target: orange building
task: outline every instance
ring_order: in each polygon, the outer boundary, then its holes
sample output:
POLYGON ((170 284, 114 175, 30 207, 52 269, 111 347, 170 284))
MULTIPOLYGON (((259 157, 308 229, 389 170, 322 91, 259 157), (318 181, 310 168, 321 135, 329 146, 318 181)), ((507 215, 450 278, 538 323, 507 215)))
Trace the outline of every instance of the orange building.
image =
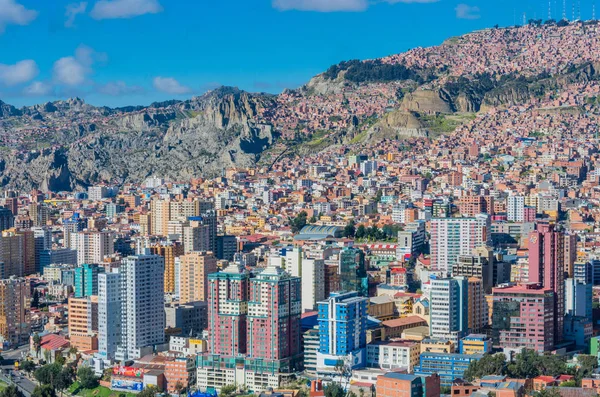
POLYGON ((175 293, 175 258, 176 258, 184 254, 184 247, 179 243, 175 243, 170 245, 158 245, 151 247, 151 254, 163 256, 165 264, 164 281, 164 293, 175 293))
POLYGON ((68 305, 68 324, 70 344, 74 347, 81 351, 98 350, 98 340, 97 336, 98 328, 98 296, 91 296, 82 298, 69 298, 68 305))
POLYGON ((194 383, 195 377, 195 364, 193 358, 178 358, 166 362, 164 375, 167 385, 167 391, 172 394, 175 393, 180 393, 183 389, 187 389, 190 383, 194 383), (178 386, 182 388, 182 390, 177 390, 178 386))
POLYGON ((439 375, 435 374, 428 376, 420 376, 391 372, 377 377, 376 388, 376 393, 377 397, 412 397, 416 396, 429 397, 436 397, 440 396, 440 380, 439 375))
POLYGON ((198 301, 207 301, 208 287, 208 275, 218 271, 216 258, 212 252, 192 252, 178 257, 179 265, 179 303, 182 304, 198 301))

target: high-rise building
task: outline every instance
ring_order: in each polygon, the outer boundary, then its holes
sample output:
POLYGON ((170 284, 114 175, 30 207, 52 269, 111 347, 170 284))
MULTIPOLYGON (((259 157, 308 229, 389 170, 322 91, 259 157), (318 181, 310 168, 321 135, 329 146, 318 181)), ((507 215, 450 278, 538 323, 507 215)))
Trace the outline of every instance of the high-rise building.
POLYGON ((495 347, 519 352, 524 348, 535 350, 539 353, 553 349, 555 341, 554 322, 555 295, 551 288, 541 287, 533 282, 517 286, 505 287, 498 287, 493 289, 492 338, 495 347))
POLYGON ((28 342, 31 331, 30 305, 31 297, 31 288, 30 281, 22 278, 11 277, 6 279, 0 280, 0 339, 10 345, 15 346, 28 342))
POLYGON ((75 273, 74 298, 80 298, 87 297, 98 294, 98 274, 104 272, 104 268, 96 264, 83 264, 74 269, 75 273))
POLYGON ((77 263, 80 265, 87 263, 93 263, 98 264, 103 262, 105 257, 114 254, 114 242, 113 233, 109 231, 104 231, 100 232, 94 231, 83 231, 85 232, 71 233, 71 248, 76 249, 77 253, 77 263))
POLYGON ((554 343, 562 342, 563 326, 565 309, 564 304, 564 290, 565 286, 564 279, 564 244, 565 240, 564 233, 555 230, 554 226, 550 224, 537 224, 537 230, 530 233, 528 242, 529 256, 529 283, 537 283, 543 287, 551 289, 555 293, 554 306, 554 343))
POLYGON ((576 279, 572 278, 565 279, 565 314, 577 317, 584 317, 591 321, 593 320, 592 313, 593 291, 593 285, 583 283, 576 279))
POLYGON ((208 306, 209 310, 209 353, 199 356, 197 362, 198 387, 211 387, 219 389, 229 383, 244 384, 254 390, 263 390, 268 387, 278 387, 282 376, 297 371, 301 368, 300 331, 300 279, 290 276, 277 266, 269 266, 255 277, 251 278, 235 265, 230 265, 223 271, 209 275, 210 290, 208 306))
POLYGON ((196 251, 210 251, 210 227, 207 225, 199 225, 193 226, 188 223, 182 227, 182 236, 181 240, 183 244, 185 254, 196 251))
POLYGON ((301 278, 302 292, 302 312, 315 310, 318 301, 325 300, 325 292, 323 287, 325 283, 325 264, 323 260, 317 259, 308 259, 300 246, 286 252, 285 259, 285 269, 290 275, 301 278))
POLYGON ((318 303, 319 349, 317 356, 317 372, 327 373, 335 372, 334 368, 341 359, 354 368, 366 365, 365 349, 366 345, 366 326, 368 299, 360 296, 356 291, 341 293, 333 293, 328 299, 318 303))
POLYGON ((44 205, 36 203, 31 203, 28 208, 29 216, 35 226, 46 226, 50 218, 50 210, 44 205))
POLYGON ((22 275, 27 276, 35 273, 36 269, 35 256, 35 237, 33 231, 29 230, 18 230, 14 228, 6 230, 2 233, 4 237, 11 239, 16 239, 20 240, 20 246, 22 258, 21 261, 21 273, 13 273, 16 275, 22 275))
POLYGON ((216 247, 217 245, 215 256, 216 254, 217 259, 231 261, 233 260, 235 254, 238 250, 238 246, 237 237, 232 235, 218 235, 216 241, 216 247))
POLYGON ((494 284, 494 261, 493 248, 482 246, 481 247, 475 248, 470 255, 459 255, 457 260, 452 267, 452 276, 476 277, 482 280, 484 290, 489 293, 494 284))
POLYGON ((346 247, 339 254, 339 274, 340 290, 348 292, 353 291, 357 292, 362 296, 368 296, 368 281, 365 262, 365 255, 363 251, 359 249, 351 247, 346 247))
POLYGON ((85 220, 80 217, 79 213, 74 213, 70 218, 63 221, 63 247, 68 248, 77 249, 71 246, 73 240, 70 235, 76 233, 83 231, 86 225, 85 220))
POLYGON ((565 240, 564 245, 564 265, 565 271, 569 277, 573 278, 573 267, 577 259, 577 235, 573 234, 565 234, 564 237, 565 240))
POLYGON ((234 264, 222 271, 209 275, 209 345, 211 353, 227 356, 235 356, 246 353, 246 326, 248 311, 248 291, 249 277, 247 273, 234 264))
POLYGON ((38 273, 42 273, 43 269, 42 269, 40 256, 42 251, 52 249, 52 232, 50 228, 43 226, 38 226, 31 229, 34 235, 35 243, 35 271, 38 273))
POLYGON ((247 356, 269 360, 299 359, 301 353, 301 333, 300 329, 301 303, 301 278, 291 276, 279 267, 269 266, 255 277, 249 280, 248 313, 247 318, 247 356))
POLYGON ((217 245, 217 230, 218 222, 216 210, 210 209, 208 210, 200 212, 200 216, 188 218, 190 222, 190 226, 197 227, 203 225, 208 227, 209 239, 209 250, 216 253, 217 245))
POLYGON ((466 277, 444 278, 440 279, 432 277, 430 289, 430 333, 433 338, 452 340, 456 347, 460 339, 468 334, 468 311, 469 307, 468 300, 468 289, 469 285, 466 277))
POLYGON ((431 238, 430 242, 431 250, 431 264, 432 270, 448 273, 452 270, 452 266, 457 262, 459 255, 470 255, 475 247, 490 245, 491 240, 490 225, 490 217, 486 214, 480 214, 472 218, 435 218, 431 220, 431 238))
POLYGON ((485 298, 485 294, 482 281, 480 278, 472 277, 468 277, 468 329, 470 333, 480 333, 488 324, 488 317, 487 304, 485 298))
POLYGON ((168 231, 168 223, 171 219, 170 214, 170 200, 153 200, 151 203, 151 228, 153 234, 162 236, 166 236, 168 231))
POLYGON ((177 291, 180 304, 184 304, 197 301, 207 301, 209 287, 208 278, 209 274, 218 272, 217 265, 217 260, 211 252, 191 252, 175 259, 179 264, 179 290, 177 291))
POLYGON ((19 277, 25 275, 24 268, 24 260, 25 244, 23 235, 15 233, 14 229, 10 229, 2 232, 2 236, 0 238, 0 264, 2 264, 2 278, 8 278, 12 276, 17 276, 19 277))
POLYGON ((119 269, 120 279, 120 290, 121 338, 115 358, 122 361, 138 358, 153 351, 154 346, 164 343, 165 320, 164 301, 164 258, 158 255, 137 255, 124 258, 119 269))
POLYGON ((117 351, 117 347, 121 342, 121 323, 122 319, 121 312, 121 275, 117 272, 111 272, 109 273, 102 273, 98 275, 98 349, 100 357, 106 360, 113 360, 117 351))
POLYGON ((507 220, 511 222, 524 222, 525 214, 525 201, 523 196, 514 196, 512 195, 507 198, 507 220))
POLYGON ((5 207, 0 207, 0 232, 14 227, 14 213, 9 209, 5 207))
POLYGON ((81 351, 89 351, 98 349, 98 296, 88 296, 80 298, 70 297, 68 303, 68 325, 69 337, 71 345, 81 351))
POLYGON ((165 266, 164 273, 164 293, 176 293, 175 284, 176 275, 175 268, 175 262, 177 258, 184 254, 184 247, 179 243, 172 243, 170 244, 159 244, 155 245, 150 248, 151 253, 155 255, 159 255, 163 257, 165 266))

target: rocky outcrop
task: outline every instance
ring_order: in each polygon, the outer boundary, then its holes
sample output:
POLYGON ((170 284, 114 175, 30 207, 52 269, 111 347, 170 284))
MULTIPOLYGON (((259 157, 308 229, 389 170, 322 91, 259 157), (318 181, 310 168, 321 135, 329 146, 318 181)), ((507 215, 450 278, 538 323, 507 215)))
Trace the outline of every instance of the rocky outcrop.
POLYGON ((387 139, 400 139, 414 137, 427 137, 429 132, 425 126, 420 121, 416 115, 410 112, 401 110, 388 113, 384 117, 368 130, 365 141, 377 141, 387 139))
POLYGON ((453 108, 450 103, 443 99, 443 95, 440 91, 434 90, 418 90, 405 95, 401 104, 401 109, 409 111, 424 113, 453 113, 453 108))
MULTIPOLYGON (((159 175, 176 180, 186 180, 192 177, 218 175, 224 168, 232 166, 253 166, 259 158, 261 153, 272 145, 277 136, 270 125, 257 123, 258 115, 266 107, 273 106, 271 96, 249 94, 236 89, 220 89, 189 101, 169 103, 165 108, 151 107, 125 112, 107 109, 116 114, 109 129, 99 128, 93 123, 79 124, 72 133, 65 135, 66 141, 73 140, 62 147, 22 153, 14 152, 0 152, 0 181, 3 185, 25 190, 35 187, 51 191, 79 189, 98 182, 122 183, 127 182, 138 182, 151 175, 159 175)), ((88 111, 92 113, 108 110, 97 108, 91 110, 77 101, 65 101, 61 103, 46 104, 28 108, 28 113, 51 117, 48 113, 65 112, 71 114, 88 111)))

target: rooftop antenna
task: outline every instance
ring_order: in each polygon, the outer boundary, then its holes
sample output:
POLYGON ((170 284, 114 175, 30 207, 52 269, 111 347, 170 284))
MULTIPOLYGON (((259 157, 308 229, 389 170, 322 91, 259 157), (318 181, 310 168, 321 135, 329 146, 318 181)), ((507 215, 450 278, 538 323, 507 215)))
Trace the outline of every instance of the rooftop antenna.
POLYGON ((572 7, 572 21, 576 20, 575 19, 575 1, 573 0, 572 7))
POLYGON ((567 20, 566 11, 566 0, 563 0, 563 13, 562 18, 563 20, 567 20))
POLYGON ((552 19, 552 15, 551 0, 549 0, 548 3, 548 20, 551 20, 552 19))
POLYGON ((581 18, 581 2, 582 1, 578 0, 578 19, 580 22, 581 18))
POLYGON ((596 20, 596 15, 595 4, 594 2, 592 9, 592 20, 596 20))
POLYGON ((523 16, 523 26, 526 26, 527 24, 526 18, 526 14, 524 11, 523 16))

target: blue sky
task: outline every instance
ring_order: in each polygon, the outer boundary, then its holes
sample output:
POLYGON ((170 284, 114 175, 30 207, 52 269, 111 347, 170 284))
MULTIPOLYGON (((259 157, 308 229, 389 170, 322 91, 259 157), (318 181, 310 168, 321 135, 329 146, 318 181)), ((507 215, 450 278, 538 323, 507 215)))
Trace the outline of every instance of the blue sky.
MULTIPOLYGON (((340 60, 371 58, 404 51, 410 48, 438 44, 447 37, 498 24, 502 26, 512 25, 515 19, 548 16, 548 2, 541 0, 92 0, 85 1, 61 0, 0 0, 0 100, 17 105, 31 104, 75 96, 79 96, 96 105, 118 106, 143 104, 166 99, 192 97, 220 85, 229 85, 252 91, 280 92, 285 87, 296 87, 340 60)), ((591 17, 593 0, 581 0, 581 13, 584 20, 591 17)), ((554 13, 562 13, 562 1, 550 0, 554 13)), ((572 0, 566 0, 570 15, 572 0)))

